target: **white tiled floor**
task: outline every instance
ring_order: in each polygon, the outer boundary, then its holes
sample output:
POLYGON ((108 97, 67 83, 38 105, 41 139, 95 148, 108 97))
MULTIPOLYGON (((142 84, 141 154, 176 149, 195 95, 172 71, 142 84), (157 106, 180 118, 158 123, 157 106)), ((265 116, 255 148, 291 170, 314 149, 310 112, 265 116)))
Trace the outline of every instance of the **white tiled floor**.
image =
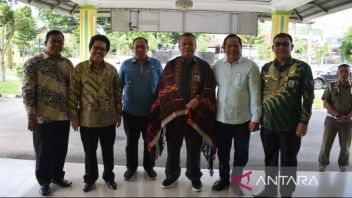
MULTIPOLYGON (((67 179, 73 182, 72 187, 66 188, 61 188, 55 185, 51 185, 52 196, 65 197, 111 197, 116 196, 129 197, 139 197, 143 196, 152 197, 191 197, 195 196, 216 197, 234 196, 230 188, 220 192, 215 192, 211 190, 212 183, 218 178, 218 173, 215 169, 214 177, 210 177, 207 170, 202 170, 203 174, 202 180, 203 184, 203 192, 197 193, 192 191, 190 181, 184 175, 184 169, 182 169, 182 174, 175 186, 170 189, 161 189, 160 184, 165 177, 164 168, 156 168, 158 175, 157 180, 153 181, 147 179, 142 167, 138 169, 138 174, 130 181, 124 181, 122 175, 125 170, 125 166, 115 166, 116 180, 118 184, 118 189, 114 191, 107 188, 102 179, 97 180, 95 188, 90 193, 82 193, 82 176, 84 172, 84 164, 66 163, 65 167, 67 179)), ((17 160, 0 158, 0 197, 7 197, 11 196, 22 197, 36 197, 40 196, 38 192, 39 186, 36 181, 34 174, 34 168, 35 162, 28 160, 17 160)), ((313 196, 330 196, 337 197, 339 196, 352 197, 352 172, 343 173, 335 172, 331 172, 320 174, 317 172, 299 172, 298 175, 304 175, 310 178, 317 178, 319 185, 312 184, 307 186, 303 185, 298 186, 293 196, 302 196, 306 197, 313 196)), ((260 175, 263 175, 263 171, 253 171, 250 184, 253 188, 252 191, 244 190, 246 196, 251 196, 253 192, 258 192, 263 188, 263 184, 255 185, 260 175)), ((100 164, 99 168, 100 174, 102 171, 102 167, 100 164)))

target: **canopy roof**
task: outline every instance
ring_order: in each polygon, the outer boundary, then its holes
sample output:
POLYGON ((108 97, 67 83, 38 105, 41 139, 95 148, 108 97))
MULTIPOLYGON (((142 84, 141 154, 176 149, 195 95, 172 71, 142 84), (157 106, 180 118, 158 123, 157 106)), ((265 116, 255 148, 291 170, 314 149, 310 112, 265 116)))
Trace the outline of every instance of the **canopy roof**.
MULTIPOLYGON (((230 12, 257 12, 259 18, 270 18, 273 11, 278 10, 287 10, 291 12, 291 19, 301 21, 308 21, 314 18, 347 9, 352 7, 352 0, 193 0, 193 5, 191 10, 204 10, 230 12)), ((112 10, 117 10, 121 9, 130 10, 177 10, 175 3, 176 0, 18 0, 18 1, 37 7, 51 10, 57 12, 72 15, 79 13, 79 6, 84 5, 94 5, 97 9, 99 15, 109 15, 112 10)))

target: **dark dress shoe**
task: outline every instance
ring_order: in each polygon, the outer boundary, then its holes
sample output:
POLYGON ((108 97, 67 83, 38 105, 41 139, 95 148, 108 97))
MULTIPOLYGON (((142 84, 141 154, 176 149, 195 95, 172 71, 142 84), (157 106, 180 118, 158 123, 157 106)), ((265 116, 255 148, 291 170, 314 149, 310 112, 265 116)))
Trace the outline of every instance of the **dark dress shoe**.
POLYGON ((202 183, 200 179, 195 179, 197 180, 193 180, 192 183, 192 189, 194 192, 198 192, 202 191, 202 186, 203 188, 202 183))
POLYGON ((225 180, 220 180, 222 179, 218 180, 213 184, 212 189, 212 190, 219 191, 223 190, 224 188, 229 186, 229 181, 225 180))
POLYGON ((146 174, 149 179, 151 180, 155 180, 157 176, 157 174, 153 168, 151 169, 146 170, 146 174))
POLYGON ((163 189, 167 189, 173 187, 173 186, 177 180, 177 178, 168 178, 164 179, 161 185, 161 186, 163 189))
POLYGON ((83 190, 83 192, 88 192, 92 190, 94 184, 84 183, 83 190))
POLYGON ((41 186, 39 190, 39 192, 42 196, 46 196, 49 195, 50 191, 49 185, 43 185, 45 186, 41 186))
POLYGON ((127 169, 124 174, 124 178, 126 181, 130 180, 135 173, 135 170, 127 169))
POLYGON ((117 185, 115 181, 106 181, 106 183, 109 189, 114 190, 118 189, 117 188, 117 185))
POLYGON ((62 187, 70 187, 72 184, 73 183, 67 180, 64 179, 60 180, 54 180, 51 182, 62 187))

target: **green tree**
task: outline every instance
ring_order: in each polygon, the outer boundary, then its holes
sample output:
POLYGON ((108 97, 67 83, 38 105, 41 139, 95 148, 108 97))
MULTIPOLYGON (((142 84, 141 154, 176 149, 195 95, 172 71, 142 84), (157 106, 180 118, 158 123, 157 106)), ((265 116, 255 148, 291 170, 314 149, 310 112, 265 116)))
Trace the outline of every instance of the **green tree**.
POLYGON ((271 57, 272 49, 270 44, 261 43, 263 44, 259 44, 257 47, 258 52, 259 60, 268 61, 270 61, 271 57))
POLYGON ((174 32, 158 32, 158 35, 161 35, 159 36, 163 38, 158 41, 162 44, 169 44, 174 45, 178 44, 179 40, 179 36, 180 37, 182 33, 174 32))
POLYGON ((330 54, 329 47, 327 42, 325 42, 323 47, 320 47, 316 49, 315 48, 315 52, 314 61, 319 64, 321 61, 323 57, 328 57, 330 54))
MULTIPOLYGON (((50 30, 53 29, 57 29, 63 31, 61 32, 69 33, 73 33, 79 30, 79 18, 74 16, 70 16, 58 14, 48 10, 41 10, 39 13, 39 18, 44 21, 46 22, 46 29, 50 30)), ((111 18, 109 17, 104 17, 98 16, 97 19, 97 25, 102 27, 104 29, 105 33, 111 33, 111 18)))
POLYGON ((0 0, 0 3, 5 3, 9 5, 10 6, 14 5, 13 4, 13 1, 15 0, 0 0))
POLYGON ((15 21, 14 25, 16 31, 14 32, 13 41, 16 44, 20 50, 25 50, 30 51, 31 42, 34 40, 39 32, 35 21, 32 16, 32 12, 30 7, 29 6, 25 6, 15 11, 15 21))
POLYGON ((79 53, 80 45, 79 47, 80 38, 80 34, 79 29, 75 29, 77 30, 73 30, 71 34, 70 34, 66 37, 65 38, 65 43, 63 51, 63 55, 66 57, 72 57, 76 58, 79 57, 79 53))
POLYGON ((108 33, 107 35, 111 42, 111 49, 117 49, 121 55, 130 55, 132 52, 132 40, 138 37, 143 37, 147 39, 148 41, 149 46, 150 50, 156 50, 157 48, 157 43, 156 34, 152 32, 140 32, 134 31, 132 32, 116 32, 108 33))
POLYGON ((5 62, 4 60, 6 49, 7 48, 12 36, 13 36, 14 30, 14 12, 8 4, 3 2, 0 2, 0 82, 6 81, 5 80, 5 62))
POLYGON ((158 44, 160 44, 164 46, 171 45, 176 45, 178 42, 179 36, 182 34, 175 32, 155 32, 158 44))
MULTIPOLYGON (((63 51, 63 55, 69 57, 76 57, 77 54, 78 56, 79 48, 79 40, 80 36, 79 21, 78 17, 64 15, 58 14, 48 10, 40 10, 39 15, 38 14, 39 19, 45 22, 46 23, 45 28, 47 30, 57 29, 65 33, 69 34, 67 38, 65 38, 65 45, 63 51)), ((103 20, 99 20, 100 19, 102 18, 98 17, 98 21, 98 22, 102 23, 106 22, 103 20)))
POLYGON ((8 45, 7 50, 6 48, 5 58, 6 56, 5 61, 5 68, 12 69, 13 67, 13 54, 12 45, 11 41, 8 45))
POLYGON ((342 58, 343 58, 348 61, 352 62, 352 27, 350 27, 343 37, 342 42, 340 47, 340 51, 342 58))
POLYGON ((39 13, 38 18, 47 23, 44 24, 46 24, 45 26, 47 30, 57 29, 63 32, 67 33, 71 33, 76 30, 79 29, 79 25, 78 18, 76 17, 57 14, 48 10, 46 10, 42 9, 39 13))
POLYGON ((297 38, 294 45, 294 50, 295 54, 297 54, 300 56, 297 58, 301 58, 303 54, 307 54, 308 48, 308 42, 305 40, 304 40, 297 38))
POLYGON ((104 17, 98 16, 97 19, 97 25, 103 28, 106 34, 107 33, 111 33, 111 17, 104 17))
POLYGON ((253 48, 254 47, 259 45, 263 43, 264 41, 264 35, 255 35, 257 36, 249 35, 242 35, 241 37, 244 44, 248 45, 249 49, 249 58, 251 58, 251 52, 253 48))
MULTIPOLYGON (((145 37, 148 41, 149 47, 151 51, 157 50, 159 44, 166 46, 175 45, 178 43, 179 37, 182 33, 178 33, 172 32, 174 33, 156 32, 143 32, 133 31, 131 32, 112 32, 107 34, 111 42, 111 49, 115 49, 122 55, 130 55, 132 52, 132 41, 137 37, 145 37)), ((209 41, 214 38, 214 35, 197 33, 195 35, 197 42, 197 49, 203 51, 207 51, 209 41)))
POLYGON ((197 50, 202 51, 208 51, 208 47, 209 41, 211 41, 214 37, 214 35, 212 34, 206 34, 200 33, 196 33, 195 35, 197 43, 197 50))

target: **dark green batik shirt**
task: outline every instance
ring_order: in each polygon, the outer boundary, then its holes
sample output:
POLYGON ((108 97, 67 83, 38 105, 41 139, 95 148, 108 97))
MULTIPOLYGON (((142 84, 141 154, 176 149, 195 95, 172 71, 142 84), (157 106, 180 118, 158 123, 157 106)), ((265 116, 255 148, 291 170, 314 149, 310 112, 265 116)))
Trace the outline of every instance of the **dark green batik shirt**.
POLYGON ((262 123, 262 127, 269 130, 282 131, 296 131, 298 123, 308 124, 311 114, 312 105, 314 98, 314 82, 310 66, 304 62, 296 59, 290 58, 287 64, 280 66, 275 60, 264 65, 262 69, 261 77, 262 81, 263 112, 262 123))

